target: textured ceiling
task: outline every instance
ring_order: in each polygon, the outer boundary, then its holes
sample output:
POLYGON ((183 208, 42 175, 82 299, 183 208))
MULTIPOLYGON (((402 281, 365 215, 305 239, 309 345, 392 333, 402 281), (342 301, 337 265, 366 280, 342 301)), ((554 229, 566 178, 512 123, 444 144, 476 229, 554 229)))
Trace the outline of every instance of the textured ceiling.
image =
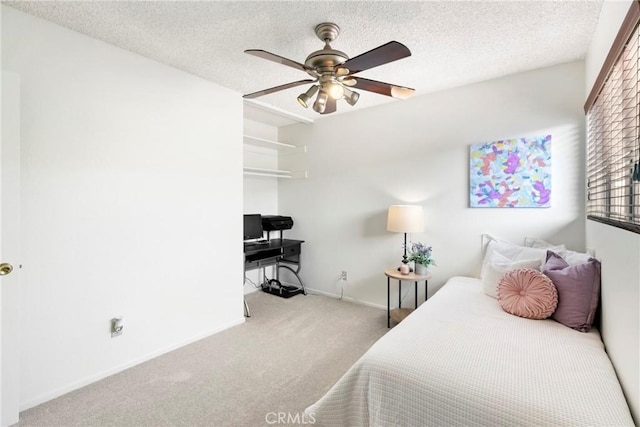
MULTIPOLYGON (((392 40, 405 44, 413 52, 411 57, 359 73, 363 77, 415 88, 416 96, 442 89, 583 58, 597 22, 603 1, 430 1, 426 2, 330 1, 231 1, 99 1, 2 1, 7 5, 212 81, 241 93, 248 93, 309 77, 303 72, 242 53, 246 49, 262 49, 302 63, 308 54, 324 46, 314 34, 314 27, 321 22, 336 22, 341 28, 341 34, 331 46, 353 57, 392 40)), ((260 102, 307 118, 316 119, 321 117, 311 109, 302 109, 294 98, 308 87, 302 86, 258 98, 260 102)), ((338 101, 338 114, 387 102, 403 102, 362 90, 359 102, 354 108, 343 101, 338 101)))

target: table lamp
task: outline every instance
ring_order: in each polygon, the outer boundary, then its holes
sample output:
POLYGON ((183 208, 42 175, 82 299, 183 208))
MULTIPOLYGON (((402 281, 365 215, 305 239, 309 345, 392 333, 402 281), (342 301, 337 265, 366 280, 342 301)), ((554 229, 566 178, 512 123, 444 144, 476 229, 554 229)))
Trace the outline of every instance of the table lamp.
POLYGON ((404 253, 402 262, 406 264, 408 262, 407 257, 407 233, 416 232, 420 232, 424 230, 424 216, 423 207, 419 205, 390 205, 388 209, 387 227, 387 231, 404 233, 404 253))

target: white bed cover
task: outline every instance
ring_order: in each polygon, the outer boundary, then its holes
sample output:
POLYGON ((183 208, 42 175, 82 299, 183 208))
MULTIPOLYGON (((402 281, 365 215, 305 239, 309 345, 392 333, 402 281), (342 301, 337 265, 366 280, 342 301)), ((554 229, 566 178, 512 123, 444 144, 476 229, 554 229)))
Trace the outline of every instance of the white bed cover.
POLYGON ((605 351, 598 332, 580 333, 551 320, 532 320, 516 317, 503 311, 496 300, 485 295, 478 278, 454 277, 425 303, 381 339, 317 402, 305 411, 316 420, 316 425, 375 426, 630 426, 634 424, 612 365, 605 351))

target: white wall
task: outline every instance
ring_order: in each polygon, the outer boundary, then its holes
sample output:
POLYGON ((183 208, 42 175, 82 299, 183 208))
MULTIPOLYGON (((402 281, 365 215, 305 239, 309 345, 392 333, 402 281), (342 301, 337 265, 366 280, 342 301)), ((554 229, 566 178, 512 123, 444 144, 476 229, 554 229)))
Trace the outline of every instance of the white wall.
MULTIPOLYGON (((278 182, 277 178, 244 175, 244 192, 243 196, 244 212, 249 214, 254 213, 266 214, 277 214, 278 182)), ((277 150, 273 149, 258 147, 247 144, 243 146, 244 165, 269 169, 277 169, 278 163, 277 150)), ((278 128, 246 119, 244 119, 244 134, 273 141, 278 141, 278 128)))
POLYGON ((639 400, 640 395, 638 384, 640 380, 639 356, 640 348, 640 289, 640 236, 631 232, 589 220, 586 228, 588 246, 595 249, 596 256, 601 262, 602 267, 601 302, 603 315, 601 329, 606 349, 615 368, 636 421, 638 420, 639 400))
POLYGON ((22 234, 23 238, 21 400, 23 409, 182 345, 243 322, 242 287, 228 285, 237 282, 242 272, 241 218, 242 210, 242 105, 240 95, 199 78, 2 6, 2 66, 21 75, 22 234), (110 318, 124 315, 124 336, 110 338, 110 318))
MULTIPOLYGON (((245 175, 243 197, 244 205, 243 209, 245 214, 253 214, 274 215, 278 214, 278 178, 245 175)), ((244 165, 274 170, 278 168, 278 150, 254 146, 246 144, 243 149, 244 165)), ((278 127, 256 122, 248 119, 244 119, 244 134, 272 141, 278 141, 278 127)), ((252 270, 246 273, 247 280, 244 285, 245 294, 259 290, 256 286, 260 284, 262 275, 259 270, 252 270)), ((270 267, 266 269, 268 276, 273 278, 273 268, 270 267)))
MULTIPOLYGON (((400 264, 402 235, 385 231, 387 205, 400 203, 421 204, 425 207, 426 231, 412 236, 412 240, 432 244, 437 265, 432 271, 431 294, 453 275, 476 275, 479 266, 481 233, 489 233, 520 243, 525 236, 536 236, 565 244, 576 250, 584 250, 583 144, 584 122, 582 111, 584 80, 582 62, 575 62, 412 98, 361 111, 318 119, 313 126, 296 125, 280 129, 281 141, 307 145, 308 179, 280 182, 279 209, 292 215, 297 225, 289 235, 307 240, 303 247, 303 275, 309 288, 337 295, 340 270, 347 270, 349 278, 344 294, 365 303, 386 306, 384 269, 400 264), (547 209, 469 209, 469 144, 511 138, 549 134, 553 135, 552 150, 553 176, 552 207, 547 209)), ((408 304, 414 299, 409 291, 408 304)), ((350 108, 344 102, 339 108, 350 108)), ((361 96, 377 96, 364 92, 361 96)))
POLYGON ((614 40, 625 17, 628 12, 630 5, 634 0, 604 0, 601 12, 587 53, 585 59, 585 84, 586 96, 588 96, 604 62, 610 50, 614 40))
MULTIPOLYGON (((619 377, 636 423, 640 423, 640 239, 640 235, 588 220, 586 224, 587 247, 594 249, 597 257, 602 261, 602 334, 605 345, 619 377)), ((586 68, 585 100, 588 95, 630 6, 631 1, 604 1, 598 25, 585 60, 586 68)))

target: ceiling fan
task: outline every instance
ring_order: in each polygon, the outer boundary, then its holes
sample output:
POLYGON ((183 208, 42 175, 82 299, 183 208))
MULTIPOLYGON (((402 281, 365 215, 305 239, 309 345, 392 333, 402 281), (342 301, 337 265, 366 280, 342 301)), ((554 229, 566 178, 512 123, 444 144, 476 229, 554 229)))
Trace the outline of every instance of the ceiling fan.
POLYGON ((411 52, 407 47, 397 41, 392 41, 352 58, 348 57, 344 52, 332 49, 330 45, 338 36, 340 29, 335 23, 321 23, 315 27, 315 33, 325 44, 323 49, 312 53, 307 57, 304 64, 288 59, 260 49, 247 49, 245 53, 282 64, 308 73, 312 78, 293 82, 252 93, 242 96, 249 99, 258 97, 309 83, 313 84, 308 90, 297 97, 298 102, 305 108, 309 106, 313 96, 318 93, 312 109, 321 114, 328 114, 336 111, 336 101, 343 98, 353 107, 361 96, 350 88, 355 88, 401 99, 406 99, 413 95, 414 89, 354 76, 357 73, 410 56, 411 52))

